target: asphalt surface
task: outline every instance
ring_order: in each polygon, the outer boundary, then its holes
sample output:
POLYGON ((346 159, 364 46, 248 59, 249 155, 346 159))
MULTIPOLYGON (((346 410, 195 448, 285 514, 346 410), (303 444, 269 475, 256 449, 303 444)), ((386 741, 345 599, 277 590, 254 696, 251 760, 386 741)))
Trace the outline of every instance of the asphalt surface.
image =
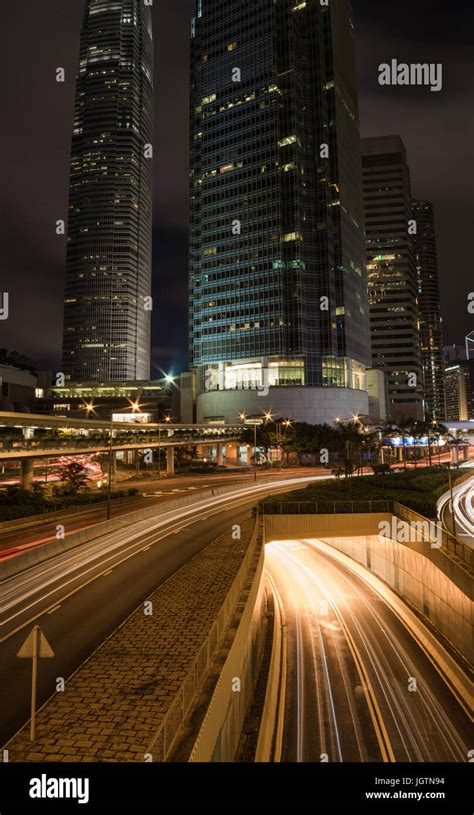
MULTIPOLYGON (((34 624, 39 624, 55 652, 55 659, 40 660, 38 672, 38 707, 54 692, 57 677, 68 678, 93 651, 162 583, 209 543, 232 525, 248 517, 257 497, 251 492, 255 485, 243 484, 240 494, 201 499, 197 496, 192 506, 158 514, 155 519, 148 519, 103 536, 3 581, 0 652, 0 686, 2 690, 2 704, 0 708, 0 744, 4 744, 29 718, 31 678, 31 664, 29 660, 16 658, 16 653, 34 624)), ((281 489, 278 485, 259 485, 265 494, 281 489)))
POLYGON ((363 580, 319 549, 317 541, 283 541, 267 545, 267 567, 286 619, 287 652, 282 761, 366 762, 371 761, 438 762, 465 762, 472 739, 472 724, 434 667, 410 633, 375 591, 363 580))
POLYGON ((451 507, 451 497, 449 493, 438 505, 438 510, 444 526, 452 534, 461 542, 474 549, 474 477, 468 479, 453 488, 453 496, 454 524, 453 523, 453 513, 451 507))
MULTIPOLYGON (((248 472, 236 472, 222 475, 207 475, 179 476, 159 479, 155 477, 131 479, 117 483, 117 489, 139 488, 141 494, 134 497, 112 500, 112 517, 116 518, 152 505, 165 502, 175 495, 181 495, 227 484, 253 482, 253 474, 248 472)), ((97 523, 105 521, 107 517, 107 503, 103 502, 97 505, 76 508, 67 510, 62 513, 52 513, 55 517, 31 520, 20 517, 13 527, 3 531, 0 523, 0 560, 18 555, 34 546, 56 539, 56 526, 61 523, 65 528, 67 534, 89 527, 97 523)), ((264 475, 276 479, 309 473, 296 469, 284 470, 279 473, 266 471, 264 475)))

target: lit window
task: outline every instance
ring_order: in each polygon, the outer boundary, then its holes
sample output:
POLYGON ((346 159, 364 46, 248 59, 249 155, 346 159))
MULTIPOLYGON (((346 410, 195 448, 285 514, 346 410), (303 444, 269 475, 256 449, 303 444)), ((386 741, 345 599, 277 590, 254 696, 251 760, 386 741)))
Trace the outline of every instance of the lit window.
POLYGON ((299 232, 291 232, 293 233, 288 233, 282 236, 282 242, 302 241, 303 237, 301 233, 299 232))
POLYGON ((229 44, 228 43, 227 50, 229 52, 231 52, 236 50, 237 48, 237 42, 233 42, 229 44))
POLYGON ((298 140, 296 135, 291 135, 281 139, 278 143, 279 147, 283 147, 287 145, 291 145, 292 144, 297 143, 298 140))

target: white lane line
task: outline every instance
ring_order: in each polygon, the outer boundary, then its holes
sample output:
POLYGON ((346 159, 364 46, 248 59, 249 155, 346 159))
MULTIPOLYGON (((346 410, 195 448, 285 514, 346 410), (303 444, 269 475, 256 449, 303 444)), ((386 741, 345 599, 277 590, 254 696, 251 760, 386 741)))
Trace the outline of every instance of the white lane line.
MULTIPOLYGON (((280 491, 282 485, 302 485, 323 478, 313 476, 306 479, 288 479, 277 484, 269 482, 241 490, 228 496, 219 496, 213 500, 199 501, 181 514, 188 517, 197 512, 198 517, 194 516, 194 523, 231 510, 245 504, 249 497, 265 492, 280 491), (208 503, 208 515, 199 517, 199 510, 203 511, 203 503, 208 503)), ((137 544, 136 537, 145 531, 145 525, 150 522, 148 520, 131 525, 140 528, 135 530, 135 535, 128 539, 129 546, 123 547, 123 540, 112 543, 118 536, 123 535, 123 530, 105 535, 97 541, 92 541, 86 552, 77 553, 70 557, 63 576, 74 572, 79 566, 84 565, 84 555, 89 556, 85 562, 90 563, 104 553, 103 537, 108 537, 111 543, 106 551, 109 557, 104 560, 112 560, 133 550, 114 565, 120 565, 143 549, 137 544)), ((24 573, 6 579, 10 583, 15 583, 20 576, 26 585, 31 584, 35 588, 19 599, 26 599, 38 590, 37 582, 39 577, 34 566, 24 573)), ((172 524, 170 510, 147 533, 158 532, 158 537, 151 543, 155 543, 172 534, 172 528, 165 529, 167 524, 172 524)), ((78 579, 77 575, 67 580, 62 586, 50 591, 2 622, 2 626, 11 621, 59 590, 69 583, 72 583, 78 579)), ((43 588, 59 580, 56 572, 57 564, 51 562, 41 568, 43 578, 51 571, 55 575, 43 584, 43 588)), ((0 643, 5 641, 38 617, 48 612, 48 609, 44 609, 0 639, 0 643)), ((61 598, 62 602, 104 574, 100 572, 61 598)), ((82 576, 97 569, 97 564, 86 569, 82 576)), ((18 604, 19 600, 17 595, 15 601, 6 607, 12 607, 18 604)), ((17 586, 11 594, 19 592, 17 586)))
POLYGON ((60 604, 56 606, 46 613, 48 613, 48 615, 52 614, 56 611, 61 608, 61 606, 60 604))

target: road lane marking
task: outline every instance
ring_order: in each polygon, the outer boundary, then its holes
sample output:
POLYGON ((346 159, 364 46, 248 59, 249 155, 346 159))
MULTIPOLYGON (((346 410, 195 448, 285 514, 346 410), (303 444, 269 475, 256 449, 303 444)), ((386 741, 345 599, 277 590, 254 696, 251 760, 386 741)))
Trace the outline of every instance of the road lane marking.
MULTIPOLYGON (((281 492, 281 485, 287 483, 286 479, 277 485, 273 482, 262 483, 257 490, 246 488, 242 493, 231 496, 231 500, 227 501, 220 498, 214 499, 215 507, 211 507, 206 510, 210 514, 203 516, 198 515, 193 518, 193 524, 220 514, 232 511, 248 504, 249 500, 257 499, 261 492, 281 492)), ((130 552, 115 564, 114 568, 123 564, 140 552, 142 547, 136 542, 130 544, 126 549, 122 548, 121 552, 111 552, 107 559, 112 560, 127 552, 130 552)), ((0 637, 0 643, 4 642, 35 620, 47 614, 51 607, 46 607, 18 626, 3 637, 0 637)), ((100 577, 103 573, 99 572, 77 587, 61 597, 61 603, 81 590, 100 577)), ((172 520, 169 528, 158 533, 158 537, 151 543, 156 543, 172 535, 172 520)), ((5 622, 9 622, 16 617, 20 616, 47 596, 47 594, 39 598, 22 611, 17 612, 5 622)), ((315 480, 321 480, 322 476, 297 479, 302 485, 315 480)), ((72 583, 78 580, 80 576, 73 576, 66 583, 72 583)), ((97 570, 97 565, 88 567, 85 573, 97 570)), ((60 591, 61 586, 50 591, 50 595, 60 591)), ((294 484, 294 479, 288 479, 288 485, 294 484)), ((190 515, 194 509, 191 508, 184 513, 190 515)), ((91 562, 90 558, 85 565, 91 562)))
MULTIPOLYGON (((327 599, 339 621, 355 663, 357 670, 359 674, 371 717, 373 722, 376 735, 384 762, 396 762, 396 760, 376 697, 363 661, 352 636, 338 607, 329 593, 308 567, 301 563, 297 565, 303 573, 306 573, 310 580, 316 584, 327 598, 327 599)), ((286 555, 287 558, 291 560, 291 556, 286 555)))

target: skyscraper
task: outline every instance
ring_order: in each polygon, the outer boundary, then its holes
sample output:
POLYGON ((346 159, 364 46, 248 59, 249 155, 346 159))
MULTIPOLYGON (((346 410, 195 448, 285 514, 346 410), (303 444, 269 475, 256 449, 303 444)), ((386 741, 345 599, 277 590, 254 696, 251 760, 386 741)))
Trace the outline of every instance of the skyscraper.
POLYGON ((389 410, 392 420, 423 419, 423 384, 420 354, 417 269, 411 222, 412 218, 410 176, 405 147, 399 135, 362 139, 362 154, 370 321, 373 367, 381 369, 388 375, 389 410))
POLYGON ((197 419, 224 418, 233 422, 238 411, 260 412, 264 409, 301 420, 326 421, 368 411, 365 371, 370 355, 358 112, 352 13, 348 0, 332 0, 328 7, 315 0, 256 0, 252 1, 198 0, 192 27, 190 295, 190 366, 198 371, 197 419))
POLYGON ((434 418, 441 422, 445 417, 446 411, 445 386, 443 356, 443 343, 436 241, 433 208, 431 203, 419 200, 412 200, 412 216, 416 223, 416 231, 414 238, 418 284, 418 292, 420 327, 420 344, 425 406, 425 414, 428 419, 434 418))
POLYGON ((152 183, 153 49, 151 11, 141 0, 86 0, 80 47, 80 62, 77 83, 71 158, 63 352, 63 367, 66 377, 75 381, 95 381, 149 378, 150 369, 150 305, 151 281, 152 183))

